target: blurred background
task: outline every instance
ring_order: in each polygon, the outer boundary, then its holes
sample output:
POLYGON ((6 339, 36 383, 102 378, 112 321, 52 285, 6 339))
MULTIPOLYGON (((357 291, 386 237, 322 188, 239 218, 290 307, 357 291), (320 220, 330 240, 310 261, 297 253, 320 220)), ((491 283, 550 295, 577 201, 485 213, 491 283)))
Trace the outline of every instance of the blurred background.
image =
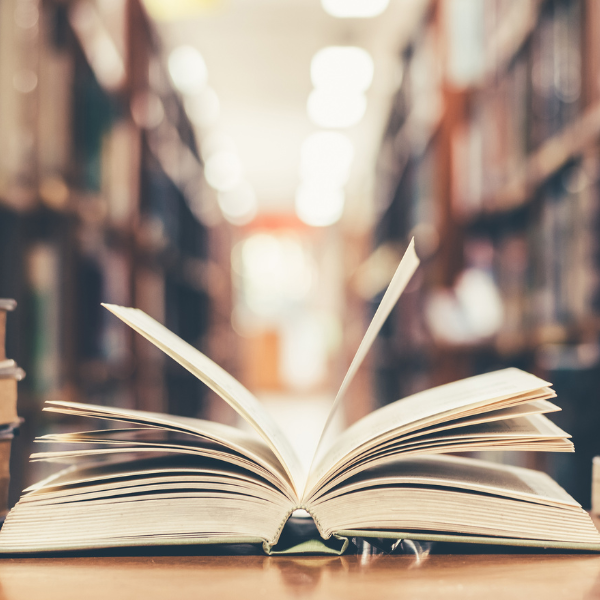
POLYGON ((236 416, 197 380, 102 309, 101 301, 140 307, 215 360, 255 393, 286 429, 307 462, 329 405, 403 251, 413 235, 423 264, 385 326, 352 388, 343 418, 348 424, 375 408, 428 387, 505 366, 522 367, 554 382, 562 412, 552 418, 574 436, 576 455, 486 453, 485 457, 548 471, 585 506, 589 506, 591 457, 600 453, 600 256, 599 252, 600 2, 587 0, 0 0, 0 297, 16 298, 20 307, 8 316, 7 351, 28 373, 19 388, 19 411, 26 421, 13 447, 11 501, 49 468, 28 461, 36 434, 82 429, 83 422, 40 412, 45 399, 67 399, 209 418, 235 424, 236 416))

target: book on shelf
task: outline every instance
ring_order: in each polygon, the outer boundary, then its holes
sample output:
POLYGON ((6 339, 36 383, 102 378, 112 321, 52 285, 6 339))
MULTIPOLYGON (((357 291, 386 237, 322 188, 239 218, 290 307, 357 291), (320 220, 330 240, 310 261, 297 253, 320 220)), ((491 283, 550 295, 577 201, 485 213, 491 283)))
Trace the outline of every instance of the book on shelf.
POLYGON ((230 404, 250 427, 251 432, 200 419, 62 401, 47 401, 46 411, 123 423, 100 430, 42 436, 39 443, 60 443, 59 449, 35 453, 31 459, 71 464, 67 468, 27 489, 0 530, 0 553, 20 553, 161 545, 260 543, 266 552, 343 552, 352 537, 453 541, 523 546, 600 550, 600 536, 586 511, 545 473, 446 454, 486 450, 574 451, 569 436, 544 415, 557 410, 549 382, 514 368, 480 375, 421 392, 382 407, 334 436, 331 431, 332 414, 344 407, 344 395, 377 334, 419 264, 411 242, 364 337, 335 399, 309 472, 306 476, 287 438, 256 398, 241 384, 203 354, 138 309, 106 305, 111 312, 200 379, 230 404), (277 544, 288 519, 299 508, 311 514, 321 538, 283 546, 277 544))
POLYGON ((6 322, 7 312, 12 311, 17 307, 14 300, 0 298, 0 524, 8 512, 8 498, 10 478, 10 457, 12 440, 21 422, 17 414, 17 384, 25 375, 24 371, 18 367, 14 360, 6 358, 5 344, 6 334, 6 322))
POLYGON ((7 313, 16 309, 16 302, 11 299, 4 299, 0 298, 0 431, 6 424, 14 424, 18 422, 17 407, 17 382, 24 378, 24 371, 18 367, 14 360, 6 358, 5 342, 6 338, 6 327, 7 313))
POLYGON ((592 477, 591 500, 591 513, 599 517, 600 513, 600 456, 596 456, 593 458, 592 469, 592 477))
POLYGON ((7 312, 12 311, 16 308, 16 302, 11 299, 0 299, 0 361, 3 361, 6 357, 5 345, 6 335, 6 328, 7 312))
POLYGON ((8 359, 0 360, 0 429, 4 424, 17 423, 19 419, 17 412, 17 384, 24 378, 25 374, 23 370, 16 365, 15 361, 8 359))

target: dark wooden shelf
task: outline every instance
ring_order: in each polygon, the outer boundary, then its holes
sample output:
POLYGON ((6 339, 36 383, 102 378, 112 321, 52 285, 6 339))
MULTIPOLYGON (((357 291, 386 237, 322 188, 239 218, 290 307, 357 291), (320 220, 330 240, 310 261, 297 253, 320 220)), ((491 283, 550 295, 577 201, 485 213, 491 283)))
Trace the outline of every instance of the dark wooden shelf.
POLYGON ((578 158, 588 150, 593 148, 600 137, 600 102, 584 112, 581 116, 558 133, 547 140, 535 151, 530 154, 520 171, 514 174, 512 178, 495 193, 483 201, 483 208, 479 212, 472 214, 465 218, 465 223, 472 223, 479 220, 511 212, 522 208, 534 200, 536 189, 545 181, 552 176, 571 160, 578 158))

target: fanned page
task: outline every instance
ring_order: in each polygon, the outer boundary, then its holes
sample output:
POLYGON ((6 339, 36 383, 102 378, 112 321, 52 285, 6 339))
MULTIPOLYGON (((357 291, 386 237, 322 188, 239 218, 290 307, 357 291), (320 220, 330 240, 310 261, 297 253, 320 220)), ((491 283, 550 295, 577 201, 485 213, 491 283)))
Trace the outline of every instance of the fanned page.
MULTIPOLYGON (((337 393, 321 435, 312 463, 310 471, 319 463, 331 442, 331 431, 330 427, 334 417, 341 407, 346 393, 383 325, 418 267, 420 262, 416 254, 413 237, 387 289, 363 338, 337 393)), ((309 474, 309 479, 313 479, 309 474)))
POLYGON ((600 536, 589 516, 565 491, 546 474, 526 469, 491 463, 477 459, 440 456, 396 458, 393 462, 366 471, 332 490, 309 507, 324 538, 336 533, 342 536, 360 535, 377 537, 385 535, 410 539, 443 539, 448 535, 455 541, 470 541, 556 547, 574 547, 596 551, 600 549, 600 536))
POLYGON ((549 383, 535 376, 515 368, 510 368, 499 371, 472 377, 424 391, 400 400, 374 411, 345 430, 323 454, 318 463, 314 464, 309 475, 305 497, 315 492, 321 480, 361 447, 373 441, 391 434, 397 435, 463 416, 470 411, 501 408, 503 402, 522 398, 529 394, 538 390, 546 390, 549 383))
POLYGON ((180 338, 141 310, 108 304, 102 305, 197 377, 228 403, 241 416, 250 424, 269 445, 278 458, 291 479, 297 494, 301 493, 305 478, 303 468, 292 447, 279 427, 252 393, 233 377, 201 352, 180 338))
POLYGON ((81 444, 85 442, 104 445, 102 449, 64 450, 32 454, 31 460, 55 460, 60 462, 93 456, 94 454, 127 453, 134 449, 138 452, 178 452, 214 457, 225 457, 224 448, 231 449, 235 453, 225 460, 239 465, 243 463, 246 467, 271 481, 293 500, 294 488, 289 476, 270 447, 253 432, 247 432, 222 424, 193 418, 114 407, 108 407, 63 401, 48 401, 44 411, 109 420, 126 422, 137 427, 120 430, 107 430, 48 435, 37 438, 36 442, 57 442, 61 444, 81 444), (194 444, 182 446, 161 435, 170 432, 191 436, 194 444), (209 450, 207 446, 208 441, 222 447, 209 450), (107 444, 111 444, 112 448, 107 448, 107 444))

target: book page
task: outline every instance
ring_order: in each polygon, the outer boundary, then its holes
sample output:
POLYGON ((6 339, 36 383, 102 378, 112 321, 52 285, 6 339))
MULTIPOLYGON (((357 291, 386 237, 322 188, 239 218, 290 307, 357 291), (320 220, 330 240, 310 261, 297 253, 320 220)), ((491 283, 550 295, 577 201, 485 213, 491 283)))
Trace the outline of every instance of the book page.
POLYGON ((151 460, 138 460, 109 464, 81 465, 49 479, 23 496, 3 526, 0 538, 0 551, 36 551, 175 544, 221 543, 247 543, 276 542, 283 523, 293 506, 290 500, 259 478, 213 461, 194 460, 179 455, 151 460))
POLYGON ((398 457, 416 453, 427 454, 471 451, 480 450, 542 451, 573 452, 573 443, 567 438, 571 437, 542 415, 530 415, 502 421, 492 421, 466 427, 458 431, 442 429, 432 434, 421 436, 413 434, 394 438, 391 442, 367 446, 367 450, 360 453, 354 452, 344 457, 344 461, 338 464, 320 481, 316 492, 309 496, 309 501, 312 502, 343 482, 364 471, 371 471, 374 465, 383 465, 396 461, 398 457))
POLYGON ((537 377, 514 368, 511 368, 476 376, 427 390, 397 401, 375 411, 354 424, 340 435, 312 468, 307 485, 307 490, 312 492, 320 480, 332 469, 363 445, 369 442, 392 432, 396 434, 426 426, 433 419, 441 422, 455 418, 464 411, 476 407, 490 406, 490 409, 499 408, 496 404, 504 400, 545 388, 551 384, 537 377))
POLYGON ((303 468, 291 445, 279 427, 253 394, 232 376, 205 355, 139 309, 129 308, 108 304, 102 305, 197 377, 222 398, 243 418, 248 422, 269 445, 290 477, 297 492, 301 492, 305 477, 303 468))
POLYGON ((444 486, 501 495, 560 506, 581 507, 576 501, 548 475, 538 471, 463 457, 438 455, 428 456, 400 457, 384 465, 369 468, 356 475, 337 488, 320 498, 319 502, 355 490, 384 485, 427 485, 444 486))
POLYGON ((344 461, 341 473, 345 472, 351 466, 359 463, 370 457, 402 452, 406 448, 424 448, 459 442, 484 441, 494 442, 499 440, 510 441, 554 441, 571 448, 571 442, 567 441, 571 436, 557 426, 543 415, 535 414, 500 420, 486 421, 464 426, 458 429, 441 427, 427 430, 421 436, 421 430, 406 436, 398 436, 389 441, 371 446, 367 446, 367 450, 359 454, 348 455, 344 461))
POLYGON ((415 251, 413 237, 387 289, 363 338, 337 393, 319 441, 311 467, 311 471, 323 456, 326 448, 331 441, 330 437, 330 426, 334 417, 340 408, 348 388, 353 380, 382 327, 420 263, 415 251))
MULTIPOLYGON (((228 454, 230 463, 233 458, 255 472, 258 465, 262 476, 274 481, 287 495, 294 496, 294 490, 289 476, 269 446, 253 432, 247 432, 222 424, 193 418, 114 407, 108 407, 61 401, 48 401, 44 411, 94 418, 126 422, 136 425, 141 425, 147 429, 131 428, 120 430, 106 430, 47 435, 36 438, 35 442, 57 442, 61 444, 80 444, 90 441, 94 443, 107 445, 112 442, 119 445, 112 452, 131 452, 143 442, 154 451, 177 451, 176 443, 186 439, 189 447, 179 446, 180 451, 189 453, 199 451, 216 458, 227 453, 224 448, 232 450, 237 456, 228 454)), ((94 453, 93 449, 78 451, 67 451, 61 458, 61 453, 47 452, 32 455, 32 459, 38 460, 55 459, 66 459, 68 454, 74 457, 94 453)))
POLYGON ((385 438, 378 438, 376 444, 356 449, 351 455, 347 455, 343 465, 344 470, 364 457, 371 454, 395 447, 406 442, 411 442, 416 440, 429 439, 434 435, 447 434, 451 432, 460 431, 471 426, 499 421, 548 412, 560 411, 559 407, 545 400, 540 400, 498 410, 492 410, 462 418, 436 424, 432 426, 417 429, 406 434, 386 436, 385 438))
POLYGON ((348 530, 371 530, 375 538, 378 531, 394 531, 400 537, 411 539, 410 531, 421 533, 426 532, 491 536, 501 538, 552 540, 573 543, 583 542, 598 545, 600 537, 588 514, 557 484, 544 473, 477 460, 453 457, 427 457, 399 459, 393 464, 376 467, 350 480, 308 506, 325 537, 337 531, 348 536, 348 530))
POLYGON ((84 465, 74 465, 55 473, 23 490, 24 494, 42 489, 57 489, 91 484, 96 485, 101 485, 105 482, 110 483, 114 479, 134 480, 145 474, 155 477, 166 476, 174 477, 192 474, 200 474, 208 478, 214 474, 224 476, 255 481, 260 484, 262 480, 253 477, 245 470, 229 465, 223 466, 221 462, 207 459, 203 462, 196 458, 192 460, 184 456, 175 455, 151 459, 143 459, 109 462, 95 462, 91 461, 84 465))

